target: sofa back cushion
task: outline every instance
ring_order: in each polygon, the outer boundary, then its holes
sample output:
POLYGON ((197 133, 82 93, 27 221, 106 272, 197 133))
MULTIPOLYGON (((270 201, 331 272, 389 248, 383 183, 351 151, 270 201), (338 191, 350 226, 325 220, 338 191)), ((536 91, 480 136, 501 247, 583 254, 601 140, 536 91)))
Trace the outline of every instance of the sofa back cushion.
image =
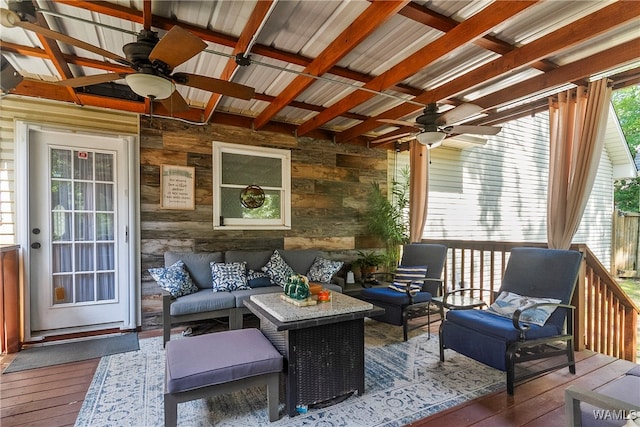
POLYGON ((225 262, 229 263, 236 262, 247 262, 247 270, 261 271, 261 269, 269 260, 274 250, 253 251, 243 250, 231 250, 225 252, 225 262))
POLYGON ((203 252, 199 253, 189 252, 177 252, 169 251, 164 253, 165 266, 169 267, 179 260, 183 261, 193 280, 200 289, 212 289, 212 278, 210 266, 211 262, 217 263, 224 262, 224 254, 221 252, 203 252))
POLYGON ((284 260, 296 273, 306 275, 314 262, 317 256, 321 255, 320 251, 313 249, 294 249, 290 250, 278 250, 284 260))

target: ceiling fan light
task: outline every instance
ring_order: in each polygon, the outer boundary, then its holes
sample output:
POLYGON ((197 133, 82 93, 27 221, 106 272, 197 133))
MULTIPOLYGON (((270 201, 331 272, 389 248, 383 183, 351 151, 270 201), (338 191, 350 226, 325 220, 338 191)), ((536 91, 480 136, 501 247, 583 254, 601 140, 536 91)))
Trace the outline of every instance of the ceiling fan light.
POLYGON ((126 82, 135 93, 143 97, 147 97, 157 99, 167 99, 175 90, 175 85, 172 81, 160 76, 142 73, 136 73, 132 74, 128 74, 125 78, 126 82))
POLYGON ((440 145, 445 138, 446 134, 441 132, 422 132, 417 135, 416 138, 419 143, 433 148, 434 145, 440 145))

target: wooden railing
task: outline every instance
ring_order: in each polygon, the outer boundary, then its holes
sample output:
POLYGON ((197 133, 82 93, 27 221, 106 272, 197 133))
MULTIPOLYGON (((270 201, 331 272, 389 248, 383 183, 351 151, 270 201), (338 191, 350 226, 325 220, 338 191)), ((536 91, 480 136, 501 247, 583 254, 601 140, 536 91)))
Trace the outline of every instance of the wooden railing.
MULTIPOLYGON (((620 287, 615 279, 585 244, 575 244, 570 248, 584 253, 584 260, 572 303, 575 307, 574 347, 578 350, 587 349, 625 360, 636 361, 637 327, 639 308, 620 287)), ((500 286, 511 248, 520 246, 537 247, 547 247, 545 243, 521 242, 500 242, 449 240, 423 240, 423 243, 442 243, 450 247, 444 275, 446 291, 463 288, 473 288, 480 289, 474 296, 483 298, 491 304, 500 286)))

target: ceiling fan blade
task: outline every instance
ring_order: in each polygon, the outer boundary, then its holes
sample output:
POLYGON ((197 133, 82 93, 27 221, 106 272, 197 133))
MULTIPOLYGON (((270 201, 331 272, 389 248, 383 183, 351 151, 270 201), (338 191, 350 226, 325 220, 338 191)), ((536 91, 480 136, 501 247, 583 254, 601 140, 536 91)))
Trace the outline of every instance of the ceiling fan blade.
POLYGON ((464 134, 487 135, 496 135, 501 131, 501 127, 485 126, 457 125, 459 126, 449 126, 442 128, 442 131, 448 134, 464 134))
POLYGON ((156 102, 160 102, 170 113, 177 112, 184 112, 189 111, 190 108, 188 104, 181 94, 176 90, 167 98, 155 101, 156 102))
POLYGON ((58 85, 69 87, 80 87, 109 82, 121 79, 127 74, 124 73, 108 73, 104 74, 101 74, 72 78, 64 80, 57 82, 58 85))
POLYGON ((483 108, 474 104, 468 103, 464 103, 448 111, 443 113, 435 122, 436 125, 443 126, 457 122, 464 119, 472 116, 482 111, 483 108))
POLYGON ((202 40, 193 34, 185 30, 178 26, 174 26, 158 42, 149 55, 149 61, 153 62, 157 60, 166 64, 172 69, 193 57, 206 48, 207 44, 202 40))
POLYGON ((32 23, 25 21, 18 21, 16 22, 12 22, 13 25, 36 33, 48 38, 60 41, 67 44, 83 49, 118 62, 119 63, 129 65, 131 64, 124 58, 118 55, 83 41, 32 23))
POLYGON ((253 98, 255 94, 255 89, 251 87, 219 79, 200 75, 185 73, 175 73, 172 77, 177 83, 204 90, 236 98, 248 100, 253 98))
POLYGON ((377 121, 385 123, 390 124, 401 126, 417 127, 416 123, 407 121, 391 119, 378 119, 377 121))
POLYGON ((384 137, 371 141, 372 144, 376 144, 383 143, 389 141, 396 140, 400 143, 402 139, 404 143, 405 141, 413 139, 416 135, 412 133, 403 133, 401 134, 394 135, 392 136, 384 137), (405 139, 405 138, 409 138, 410 139, 405 139))

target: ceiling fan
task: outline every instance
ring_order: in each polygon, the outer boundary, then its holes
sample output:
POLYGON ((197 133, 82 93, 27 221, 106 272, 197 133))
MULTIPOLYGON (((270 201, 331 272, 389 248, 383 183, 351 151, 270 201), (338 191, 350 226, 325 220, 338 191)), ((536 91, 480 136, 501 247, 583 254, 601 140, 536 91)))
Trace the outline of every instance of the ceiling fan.
POLYGON ((175 90, 177 84, 184 85, 228 96, 247 100, 253 98, 255 93, 253 88, 236 83, 201 75, 180 72, 173 73, 174 68, 190 59, 205 49, 207 45, 203 40, 178 26, 174 26, 160 39, 156 33, 147 28, 141 30, 136 41, 123 46, 124 58, 118 55, 80 40, 35 24, 35 8, 32 2, 9 1, 9 9, 0 9, 0 23, 5 27, 19 27, 103 56, 131 68, 131 72, 108 73, 72 78, 56 82, 56 84, 71 87, 79 87, 110 82, 124 78, 131 89, 140 96, 149 98, 152 102, 156 100, 163 104, 167 110, 175 112, 188 111, 189 105, 179 92, 175 90))
POLYGON ((489 135, 495 135, 500 132, 501 127, 485 126, 457 125, 452 124, 474 115, 482 111, 482 107, 469 103, 464 103, 450 110, 440 113, 437 104, 431 103, 425 107, 422 115, 418 116, 414 122, 390 119, 379 119, 380 122, 401 126, 418 127, 420 131, 412 133, 397 134, 389 137, 385 137, 371 141, 374 143, 380 143, 396 139, 399 142, 406 142, 416 138, 421 144, 426 145, 429 149, 434 148, 440 145, 447 135, 462 134, 489 135))

